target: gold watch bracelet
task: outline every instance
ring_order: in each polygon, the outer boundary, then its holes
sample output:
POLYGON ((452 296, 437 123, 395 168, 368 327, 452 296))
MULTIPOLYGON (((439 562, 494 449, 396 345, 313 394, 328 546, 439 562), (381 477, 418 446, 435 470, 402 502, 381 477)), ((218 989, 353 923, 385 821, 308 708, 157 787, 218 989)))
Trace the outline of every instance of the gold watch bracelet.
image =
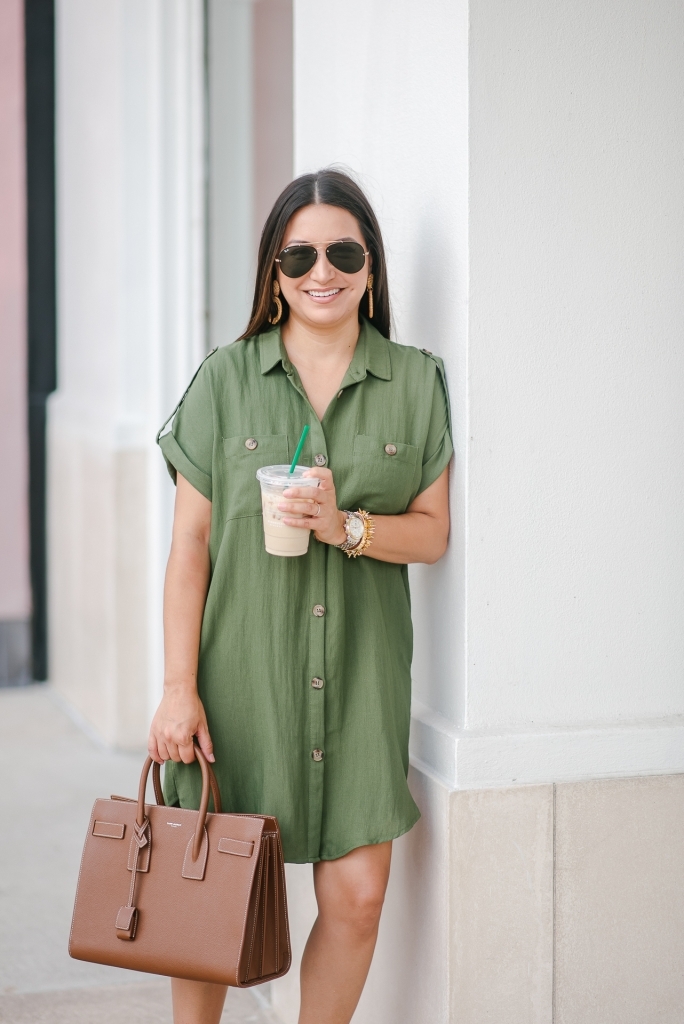
POLYGON ((375 530, 375 524, 370 514, 363 509, 359 509, 351 514, 362 520, 364 529, 363 535, 357 544, 349 548, 343 545, 339 547, 345 552, 349 558, 354 558, 358 557, 364 553, 371 543, 375 530))

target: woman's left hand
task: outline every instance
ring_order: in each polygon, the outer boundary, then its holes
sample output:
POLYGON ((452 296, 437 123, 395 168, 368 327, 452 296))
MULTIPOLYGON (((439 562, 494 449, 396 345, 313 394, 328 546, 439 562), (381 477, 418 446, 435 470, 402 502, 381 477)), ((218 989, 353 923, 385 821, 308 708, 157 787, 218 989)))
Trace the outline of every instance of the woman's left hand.
POLYGON ((313 530, 317 539, 321 542, 336 545, 344 543, 346 536, 344 528, 345 515, 338 509, 332 472, 326 468, 312 468, 305 472, 304 477, 318 478, 320 482, 316 489, 292 486, 283 492, 283 498, 277 506, 282 512, 303 514, 304 518, 284 518, 283 522, 288 526, 313 530))

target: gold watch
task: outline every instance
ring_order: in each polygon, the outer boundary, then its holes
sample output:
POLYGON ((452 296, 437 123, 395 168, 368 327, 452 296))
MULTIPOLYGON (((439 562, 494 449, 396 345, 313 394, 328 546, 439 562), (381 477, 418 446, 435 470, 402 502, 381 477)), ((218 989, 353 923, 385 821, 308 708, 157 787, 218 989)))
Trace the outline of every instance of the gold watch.
POLYGON ((363 553, 371 543, 375 528, 372 518, 366 511, 360 509, 355 512, 344 510, 345 519, 344 526, 346 540, 341 544, 337 546, 351 558, 357 557, 363 553))

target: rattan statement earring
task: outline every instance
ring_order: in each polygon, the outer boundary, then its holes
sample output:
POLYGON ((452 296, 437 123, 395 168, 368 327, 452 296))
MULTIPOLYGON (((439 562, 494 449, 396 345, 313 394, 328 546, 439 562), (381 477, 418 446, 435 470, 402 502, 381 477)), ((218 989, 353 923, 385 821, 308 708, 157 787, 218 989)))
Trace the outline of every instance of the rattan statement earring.
POLYGON ((374 314, 373 297, 373 275, 371 272, 368 277, 367 285, 368 301, 368 317, 372 320, 374 314))
POLYGON ((272 285, 272 295, 276 308, 276 315, 274 316, 268 315, 268 320, 272 325, 276 325, 281 320, 283 309, 281 300, 279 299, 280 291, 280 287, 278 281, 274 279, 272 285))

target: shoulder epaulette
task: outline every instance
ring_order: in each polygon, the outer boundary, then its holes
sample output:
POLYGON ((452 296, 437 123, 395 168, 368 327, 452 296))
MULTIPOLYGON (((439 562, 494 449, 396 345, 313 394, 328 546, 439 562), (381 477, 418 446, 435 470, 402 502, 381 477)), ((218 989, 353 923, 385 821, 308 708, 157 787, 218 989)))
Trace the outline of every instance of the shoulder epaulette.
POLYGON ((449 427, 451 433, 451 414, 449 394, 444 364, 442 358, 436 355, 431 351, 424 348, 419 350, 435 362, 444 388, 446 398, 449 427))

